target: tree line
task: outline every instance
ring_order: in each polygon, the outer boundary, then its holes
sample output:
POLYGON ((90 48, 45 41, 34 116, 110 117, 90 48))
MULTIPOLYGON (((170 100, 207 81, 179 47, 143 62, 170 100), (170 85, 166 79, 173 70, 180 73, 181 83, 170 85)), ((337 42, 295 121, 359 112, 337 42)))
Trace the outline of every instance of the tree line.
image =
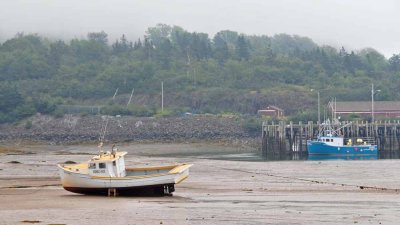
POLYGON ((335 96, 338 100, 368 100, 370 96, 370 84, 374 83, 376 87, 382 90, 376 100, 399 100, 400 54, 396 54, 387 59, 379 52, 371 48, 354 51, 343 48, 337 49, 330 46, 319 46, 309 38, 295 35, 279 34, 273 36, 261 35, 249 35, 227 30, 220 31, 212 37, 205 33, 189 32, 180 27, 160 24, 147 29, 145 36, 136 40, 130 40, 124 34, 116 40, 110 40, 104 31, 88 33, 86 38, 69 40, 53 40, 34 34, 20 34, 0 44, 0 122, 13 122, 37 113, 54 113, 57 109, 56 105, 87 105, 100 104, 109 106, 104 113, 119 113, 144 116, 157 114, 160 108, 160 83, 164 82, 165 94, 165 105, 171 114, 187 111, 195 113, 228 113, 254 114, 260 109, 270 104, 283 108, 287 115, 297 116, 306 114, 314 115, 316 102, 315 92, 311 92, 310 89, 320 90, 323 101, 335 96), (133 88, 135 90, 131 105, 127 107, 126 102, 133 88), (118 96, 112 101, 110 100, 118 88, 118 96))

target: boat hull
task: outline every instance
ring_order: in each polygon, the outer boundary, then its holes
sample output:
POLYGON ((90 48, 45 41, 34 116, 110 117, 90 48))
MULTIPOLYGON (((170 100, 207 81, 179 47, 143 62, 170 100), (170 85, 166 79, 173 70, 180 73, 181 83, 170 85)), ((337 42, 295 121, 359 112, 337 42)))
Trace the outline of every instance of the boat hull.
POLYGON ((189 176, 189 167, 192 165, 182 165, 177 167, 169 172, 145 175, 118 177, 94 177, 87 174, 83 174, 67 170, 61 165, 59 165, 59 171, 63 188, 68 191, 83 194, 107 194, 110 189, 117 191, 119 195, 154 194, 172 193, 175 190, 174 185, 179 183, 189 176))
POLYGON ((376 160, 378 159, 378 155, 340 155, 314 154, 310 154, 312 155, 308 155, 307 160, 316 161, 320 161, 347 160, 376 160))
MULTIPOLYGON (((173 183, 169 184, 155 185, 143 186, 137 187, 139 186, 126 187, 114 188, 116 192, 118 195, 133 196, 145 196, 150 195, 148 196, 159 195, 164 195, 167 193, 171 193, 175 191, 175 188, 173 183)), ((92 195, 108 195, 109 193, 109 189, 111 188, 93 188, 71 187, 62 187, 67 191, 79 194, 92 195)))
POLYGON ((378 154, 378 150, 376 145, 362 145, 346 146, 348 145, 339 146, 327 145, 326 143, 315 141, 308 141, 307 144, 308 154, 311 155, 376 155, 378 154))

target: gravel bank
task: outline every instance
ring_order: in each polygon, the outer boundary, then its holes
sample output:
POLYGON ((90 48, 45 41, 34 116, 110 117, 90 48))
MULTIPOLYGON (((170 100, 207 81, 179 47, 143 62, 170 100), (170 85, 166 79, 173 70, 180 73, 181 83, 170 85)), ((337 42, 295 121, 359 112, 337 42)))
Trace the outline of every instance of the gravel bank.
POLYGON ((31 118, 32 125, 28 126, 26 122, 22 122, 18 125, 0 125, 0 136, 1 140, 19 140, 42 141, 53 143, 63 143, 84 142, 97 141, 102 136, 105 125, 107 125, 105 140, 121 142, 130 141, 138 141, 173 142, 205 140, 209 141, 248 142, 260 138, 245 131, 242 126, 242 120, 235 118, 213 117, 205 117, 195 116, 183 118, 148 118, 126 117, 96 116, 85 116, 67 115, 62 118, 56 118, 41 115, 31 118))

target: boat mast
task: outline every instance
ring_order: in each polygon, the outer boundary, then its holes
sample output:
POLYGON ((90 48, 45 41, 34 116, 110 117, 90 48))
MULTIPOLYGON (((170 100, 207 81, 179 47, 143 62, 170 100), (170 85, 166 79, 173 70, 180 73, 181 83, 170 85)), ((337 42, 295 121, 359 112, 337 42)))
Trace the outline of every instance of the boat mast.
POLYGON ((102 153, 102 148, 106 133, 109 119, 107 116, 106 121, 104 128, 103 127, 100 135, 100 142, 98 148, 99 146, 99 152, 102 153))

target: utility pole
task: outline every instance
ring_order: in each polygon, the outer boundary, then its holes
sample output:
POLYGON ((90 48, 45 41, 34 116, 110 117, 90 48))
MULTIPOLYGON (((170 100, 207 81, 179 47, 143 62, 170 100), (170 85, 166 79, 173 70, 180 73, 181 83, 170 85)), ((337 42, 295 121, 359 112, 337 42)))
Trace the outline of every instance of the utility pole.
POLYGON ((374 122, 374 85, 372 82, 371 95, 371 115, 372 119, 371 121, 373 125, 374 122))
POLYGON ((318 125, 322 124, 319 122, 321 122, 320 119, 320 93, 321 92, 317 91, 318 101, 318 125))
POLYGON ((130 103, 134 92, 134 88, 133 88, 128 102, 127 104, 127 108, 130 103))
POLYGON ((118 92, 119 88, 118 87, 115 91, 115 92, 112 99, 114 100, 118 92))
POLYGON ((161 108, 163 113, 164 104, 164 100, 163 87, 163 82, 161 82, 161 108))
POLYGON ((316 91, 317 92, 318 106, 318 126, 321 122, 320 113, 320 91, 318 90, 313 89, 309 90, 312 92, 316 91))
POLYGON ((374 88, 374 84, 372 82, 371 95, 371 119, 372 117, 371 122, 373 123, 375 122, 374 115, 374 95, 381 91, 382 90, 376 90, 375 92, 374 88))

